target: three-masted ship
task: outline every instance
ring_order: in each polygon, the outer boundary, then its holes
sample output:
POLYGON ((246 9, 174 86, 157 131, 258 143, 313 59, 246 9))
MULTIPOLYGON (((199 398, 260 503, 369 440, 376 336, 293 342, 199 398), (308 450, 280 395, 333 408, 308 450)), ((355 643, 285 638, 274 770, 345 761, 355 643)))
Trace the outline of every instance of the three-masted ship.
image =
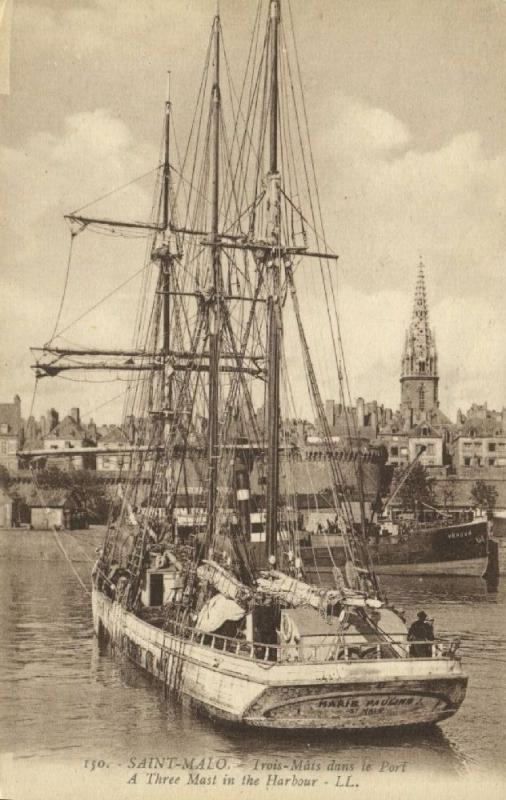
MULTIPOLYGON (((203 76, 186 152, 176 168, 172 136, 173 113, 170 98, 166 103, 164 147, 153 220, 140 223, 72 214, 67 219, 79 230, 135 231, 149 237, 149 264, 155 284, 151 306, 143 290, 143 318, 136 348, 81 350, 48 343, 37 359, 38 375, 58 375, 70 369, 109 369, 125 371, 132 379, 124 416, 130 444, 121 451, 124 462, 104 544, 93 572, 93 617, 96 634, 111 640, 114 652, 124 654, 161 681, 172 694, 217 719, 252 726, 282 729, 349 729, 434 723, 453 715, 464 699, 467 683, 453 640, 426 641, 415 657, 404 620, 382 593, 367 547, 363 495, 358 520, 327 423, 306 325, 313 293, 322 295, 313 353, 325 336, 332 362, 324 365, 342 391, 347 392, 335 298, 335 255, 329 248, 323 227, 291 16, 282 21, 282 0, 269 0, 265 21, 257 14, 241 91, 230 90, 230 107, 225 107, 223 87, 233 85, 219 16, 214 17, 203 76), (331 588, 307 580, 300 554, 299 514, 290 475, 296 457, 283 421, 300 413, 303 391, 323 430, 335 519, 346 553, 345 565, 333 567, 331 588)), ((361 458, 354 463, 360 491, 361 458)))

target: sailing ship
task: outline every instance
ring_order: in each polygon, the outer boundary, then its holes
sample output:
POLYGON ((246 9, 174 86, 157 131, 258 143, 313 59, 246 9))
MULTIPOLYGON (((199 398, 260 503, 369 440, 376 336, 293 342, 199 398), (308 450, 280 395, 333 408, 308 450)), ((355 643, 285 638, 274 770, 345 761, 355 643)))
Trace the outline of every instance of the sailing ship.
MULTIPOLYGON (((323 226, 290 7, 281 0, 269 0, 266 10, 259 3, 241 92, 231 91, 227 110, 224 87, 232 83, 219 14, 214 17, 188 148, 178 168, 172 146, 173 111, 170 96, 165 105, 164 146, 153 219, 142 223, 71 214, 67 219, 77 232, 135 233, 149 238, 148 274, 154 280, 153 304, 147 305, 148 277, 141 293, 141 321, 136 346, 129 350, 68 348, 52 339, 37 356, 37 376, 58 375, 69 370, 109 369, 127 372, 132 382, 124 409, 131 445, 121 451, 125 461, 103 546, 93 571, 92 609, 95 633, 166 685, 167 691, 217 720, 269 729, 349 729, 432 724, 454 715, 464 699, 467 683, 454 641, 443 637, 413 651, 404 619, 382 592, 368 549, 363 494, 357 523, 326 419, 306 323, 317 284, 324 299, 316 333, 320 342, 325 317, 332 363, 326 363, 344 395, 348 391, 335 298, 335 254, 329 247, 323 226), (306 393, 324 432, 333 510, 346 554, 344 567, 334 566, 332 588, 307 580, 301 558, 296 499, 290 489, 291 447, 284 437, 283 418, 299 409, 303 390, 292 376, 292 366, 305 377, 306 393), (253 470, 265 496, 260 507, 252 508, 250 483, 253 470)), ((361 460, 354 465, 360 488, 361 460)))

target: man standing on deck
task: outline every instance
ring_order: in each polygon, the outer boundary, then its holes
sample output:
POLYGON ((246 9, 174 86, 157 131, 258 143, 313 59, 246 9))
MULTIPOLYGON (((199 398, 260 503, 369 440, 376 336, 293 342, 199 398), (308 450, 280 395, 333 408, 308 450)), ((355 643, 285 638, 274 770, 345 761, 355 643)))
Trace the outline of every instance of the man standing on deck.
POLYGON ((432 645, 420 643, 424 641, 430 642, 434 641, 433 621, 428 619, 427 615, 423 610, 417 613, 417 619, 410 627, 408 633, 408 641, 418 642, 410 646, 410 657, 430 657, 432 654, 432 645))

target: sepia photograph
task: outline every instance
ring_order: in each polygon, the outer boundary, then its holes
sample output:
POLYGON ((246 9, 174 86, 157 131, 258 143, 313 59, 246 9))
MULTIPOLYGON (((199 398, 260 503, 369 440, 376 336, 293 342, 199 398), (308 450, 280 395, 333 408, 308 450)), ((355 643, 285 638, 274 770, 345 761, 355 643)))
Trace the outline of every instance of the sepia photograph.
POLYGON ((0 800, 145 800, 149 798, 354 798, 501 798, 506 791, 506 224, 506 0, 0 0, 0 344, 0 800))

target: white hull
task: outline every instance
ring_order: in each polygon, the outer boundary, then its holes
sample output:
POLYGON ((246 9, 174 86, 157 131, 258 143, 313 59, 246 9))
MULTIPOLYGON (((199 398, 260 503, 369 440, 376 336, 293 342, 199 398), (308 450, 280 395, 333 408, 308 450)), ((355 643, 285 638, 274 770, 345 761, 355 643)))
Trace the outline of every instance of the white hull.
POLYGON ((216 719, 252 726, 282 729, 333 729, 337 730, 432 724, 445 719, 455 713, 464 699, 467 682, 459 661, 453 658, 405 658, 317 663, 273 663, 240 656, 172 635, 140 619, 95 589, 93 593, 93 616, 95 633, 109 637, 114 646, 165 684, 179 696, 216 719))

